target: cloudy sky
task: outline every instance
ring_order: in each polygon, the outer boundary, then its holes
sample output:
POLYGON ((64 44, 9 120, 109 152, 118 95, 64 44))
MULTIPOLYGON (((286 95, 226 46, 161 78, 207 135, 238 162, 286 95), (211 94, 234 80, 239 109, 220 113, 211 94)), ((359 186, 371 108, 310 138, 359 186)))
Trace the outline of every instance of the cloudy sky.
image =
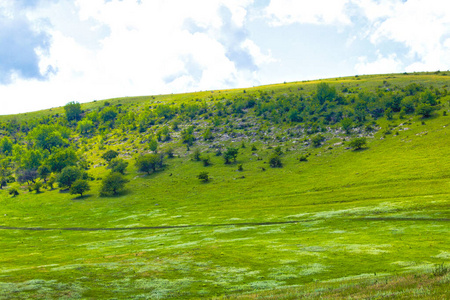
POLYGON ((450 69, 450 1, 446 0, 126 0, 0 0, 0 114, 18 113, 64 105, 70 101, 84 102, 114 97, 173 93, 252 86, 274 83, 360 74, 446 70, 450 69))

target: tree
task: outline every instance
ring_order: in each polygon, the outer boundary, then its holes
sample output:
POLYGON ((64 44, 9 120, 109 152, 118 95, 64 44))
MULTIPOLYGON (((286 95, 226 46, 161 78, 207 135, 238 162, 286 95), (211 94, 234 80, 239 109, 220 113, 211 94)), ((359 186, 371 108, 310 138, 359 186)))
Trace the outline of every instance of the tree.
POLYGON ((207 182, 209 181, 209 177, 208 172, 201 172, 198 176, 197 174, 197 178, 203 182, 207 182))
POLYGON ((117 194, 124 189, 125 185, 128 181, 128 180, 124 178, 122 174, 118 173, 110 173, 108 176, 103 179, 102 184, 101 191, 101 195, 115 195, 117 194))
POLYGON ((109 163, 107 167, 109 170, 110 168, 112 172, 117 172, 123 174, 124 174, 126 169, 128 165, 128 162, 121 158, 113 158, 109 163))
POLYGON ((110 161, 118 156, 118 152, 117 152, 113 150, 109 150, 103 154, 102 157, 104 159, 108 162, 110 162, 110 161))
POLYGON ((321 145, 325 138, 323 135, 319 134, 314 136, 311 138, 312 143, 314 147, 319 147, 321 145))
POLYGON ((38 178, 38 174, 36 170, 27 169, 17 170, 17 180, 19 183, 23 183, 25 182, 29 183, 30 181, 35 184, 35 180, 38 178))
POLYGON ((45 181, 43 182, 46 183, 47 179, 47 178, 50 174, 51 173, 50 169, 47 165, 43 165, 38 168, 38 174, 41 179, 45 181))
POLYGON ((100 119, 105 123, 109 121, 114 121, 117 115, 117 112, 115 107, 107 107, 103 109, 100 114, 100 119))
POLYGON ((351 118, 344 118, 343 120, 342 118, 341 124, 343 131, 344 129, 346 133, 349 134, 351 129, 352 129, 353 121, 351 118))
POLYGON ((81 116, 82 112, 80 103, 72 101, 72 102, 67 103, 64 107, 65 113, 66 113, 66 117, 69 122, 73 120, 77 121, 81 119, 81 116))
POLYGON ((13 196, 13 197, 17 197, 15 196, 19 195, 18 189, 15 187, 11 187, 9 190, 9 194, 13 196))
POLYGON ((149 143, 149 148, 152 152, 157 153, 158 143, 156 139, 152 138, 149 143))
POLYGON ((352 139, 349 143, 349 146, 354 150, 358 150, 364 148, 366 146, 367 142, 365 137, 361 137, 360 138, 356 138, 352 139))
POLYGON ((70 194, 80 194, 80 197, 82 197, 84 193, 90 190, 90 186, 87 180, 79 179, 77 179, 72 185, 70 189, 70 194))
POLYGON ((4 154, 4 155, 8 156, 12 154, 13 146, 13 144, 11 140, 7 137, 3 137, 0 141, 0 154, 4 154))
POLYGON ((225 162, 225 164, 229 164, 232 158, 235 163, 238 153, 238 148, 228 147, 226 151, 223 155, 225 162))
POLYGON ((43 185, 42 182, 39 181, 35 183, 34 184, 32 187, 32 188, 36 193, 36 194, 40 193, 40 190, 43 185))
POLYGON ((275 168, 280 168, 282 167, 282 163, 279 155, 275 153, 273 153, 269 159, 269 163, 270 167, 275 168))
POLYGON ((66 187, 71 188, 72 184, 78 179, 82 177, 82 171, 76 167, 72 166, 67 166, 69 167, 65 167, 57 177, 56 180, 61 188, 66 187))
POLYGON ((51 152, 53 147, 60 147, 66 145, 69 134, 68 130, 61 127, 56 126, 52 125, 41 125, 34 128, 29 134, 29 138, 35 142, 36 146, 40 148, 45 149, 51 152))
POLYGON ((336 91, 334 87, 330 87, 327 83, 322 82, 317 85, 317 94, 316 94, 318 101, 319 99, 320 104, 322 104, 326 101, 331 101, 335 99, 336 97, 336 91))
POLYGON ((91 120, 87 119, 88 120, 83 120, 79 122, 77 126, 77 130, 82 134, 87 134, 91 132, 93 130, 94 126, 93 122, 91 120))
POLYGON ((136 159, 136 164, 135 164, 138 169, 138 171, 143 172, 150 174, 151 171, 155 172, 158 168, 162 168, 163 164, 163 157, 156 154, 145 154, 140 156, 136 159))
POLYGON ((416 110, 417 115, 421 115, 423 117, 421 118, 426 118, 430 117, 434 109, 433 107, 426 103, 423 103, 419 104, 416 110))
POLYGON ((77 164, 78 158, 76 154, 74 149, 70 148, 67 148, 63 149, 58 149, 57 151, 50 155, 48 159, 47 158, 47 163, 50 168, 52 172, 61 172, 64 168, 68 166, 73 166, 77 164))

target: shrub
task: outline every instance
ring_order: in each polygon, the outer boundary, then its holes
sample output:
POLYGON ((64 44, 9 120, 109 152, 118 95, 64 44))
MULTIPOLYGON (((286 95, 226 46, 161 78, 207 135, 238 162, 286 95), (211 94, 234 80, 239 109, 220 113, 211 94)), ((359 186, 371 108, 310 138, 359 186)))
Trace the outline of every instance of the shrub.
POLYGON ((110 168, 112 172, 117 172, 123 174, 124 174, 126 169, 128 165, 128 162, 121 158, 115 158, 110 161, 108 166, 107 167, 109 170, 110 168))
POLYGON ((43 183, 38 181, 38 182, 35 183, 32 187, 32 188, 36 193, 40 193, 40 189, 42 188, 43 184, 43 183))
POLYGON ((118 173, 110 173, 109 175, 102 180, 101 193, 102 196, 115 195, 117 194, 124 189, 125 185, 128 181, 128 180, 124 178, 122 174, 118 173))
POLYGON ((269 159, 269 163, 270 167, 275 168, 280 168, 282 167, 282 163, 280 157, 275 152, 269 159))
POLYGON ((321 145, 325 138, 323 135, 319 134, 314 136, 311 138, 311 141, 314 147, 319 147, 321 145))
POLYGON ((113 150, 109 150, 103 154, 102 157, 104 159, 108 162, 110 162, 110 161, 118 156, 118 152, 117 152, 113 150))
POLYGON ((366 146, 367 142, 365 137, 361 137, 359 138, 355 138, 349 142, 349 146, 354 150, 358 150, 364 148, 366 146))
POLYGON ((162 168, 163 166, 163 157, 156 154, 145 154, 140 156, 136 159, 136 164, 135 164, 138 169, 138 171, 143 172, 150 174, 151 171, 155 172, 158 168, 162 168))
POLYGON ((17 197, 15 196, 19 195, 18 189, 15 187, 11 187, 9 190, 9 194, 13 196, 11 197, 17 197))
POLYGON ((209 181, 209 177, 208 172, 201 172, 198 176, 197 174, 197 178, 203 182, 207 182, 209 181))
POLYGON ((77 179, 72 185, 70 189, 70 194, 80 194, 81 197, 84 195, 82 194, 90 190, 90 188, 89 183, 85 180, 81 179, 77 179))
POLYGON ((76 167, 68 166, 70 167, 65 167, 57 177, 56 180, 61 188, 66 187, 70 188, 74 182, 82 176, 82 172, 76 167))

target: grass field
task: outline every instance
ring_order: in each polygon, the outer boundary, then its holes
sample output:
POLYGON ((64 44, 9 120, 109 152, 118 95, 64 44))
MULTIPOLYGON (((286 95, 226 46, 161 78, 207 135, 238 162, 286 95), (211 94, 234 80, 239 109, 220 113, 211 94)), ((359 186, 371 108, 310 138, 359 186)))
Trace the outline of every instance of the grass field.
MULTIPOLYGON (((345 148, 340 139, 330 140, 320 148, 308 148, 292 140, 274 144, 255 142, 256 151, 240 147, 237 164, 225 165, 222 158, 214 156, 213 150, 205 147, 204 152, 210 151, 212 166, 205 167, 179 147, 175 158, 168 160, 165 170, 149 175, 138 174, 131 162, 126 176, 130 181, 125 192, 116 197, 98 197, 99 181, 92 182, 92 191, 82 198, 55 190, 38 194, 23 192, 14 199, 0 190, 0 299, 23 298, 105 298, 128 299, 201 298, 206 297, 252 299, 344 298, 375 299, 386 298, 449 299, 450 235, 450 160, 449 133, 450 117, 442 116, 442 111, 450 109, 446 102, 441 110, 423 124, 419 117, 378 121, 382 129, 391 124, 393 134, 383 136, 381 129, 370 139, 366 149, 354 151, 345 148), (284 151, 282 168, 269 168, 267 162, 272 146, 280 145, 284 151), (200 182, 195 176, 206 169, 212 179, 207 183, 200 182), (307 162, 298 161, 300 154, 310 152, 307 162), (236 170, 239 163, 243 163, 243 171, 236 170)), ((97 178, 106 171, 103 165, 89 171, 97 178)), ((87 150, 94 163, 98 163, 98 153, 93 148, 87 150)), ((131 146, 131 142, 113 147, 124 148, 131 146)), ((373 85, 378 85, 381 79, 373 79, 373 85)), ((363 77, 360 81, 372 79, 363 77)))

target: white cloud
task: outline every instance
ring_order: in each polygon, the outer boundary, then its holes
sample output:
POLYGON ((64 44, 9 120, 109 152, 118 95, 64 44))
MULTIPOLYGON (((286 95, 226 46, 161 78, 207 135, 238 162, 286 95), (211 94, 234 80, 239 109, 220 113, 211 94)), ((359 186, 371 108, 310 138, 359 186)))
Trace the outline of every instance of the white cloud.
POLYGON ((325 25, 331 25, 342 24, 347 25, 351 23, 351 22, 346 11, 346 5, 349 4, 350 0, 318 0, 312 1, 298 0, 271 0, 269 5, 266 9, 267 17, 270 19, 273 26, 278 26, 287 25, 295 23, 325 25))
MULTIPOLYGON (((255 71, 260 65, 271 61, 270 54, 263 54, 259 47, 247 37, 245 26, 248 6, 252 4, 252 0, 240 1, 236 0, 186 1, 180 0, 128 1, 78 0, 74 2, 67 0, 62 0, 56 3, 52 2, 29 11, 28 16, 38 26, 51 35, 51 44, 47 53, 40 52, 40 69, 43 73, 50 67, 58 71, 46 81, 24 80, 16 77, 14 84, 0 87, 0 93, 3 97, 25 102, 35 99, 25 110, 29 111, 64 104, 73 100, 82 102, 111 97, 180 92, 252 85, 258 84, 255 71), (188 21, 193 25, 194 29, 185 27, 188 21), (242 58, 246 58, 244 64, 242 58)), ((1 114, 23 111, 24 107, 11 102, 7 105, 1 105, 1 114)))
POLYGON ((388 41, 393 41, 401 43, 409 49, 408 58, 415 61, 405 68, 409 71, 435 70, 443 67, 450 68, 450 48, 445 43, 445 38, 450 35, 450 2, 441 0, 434 0, 422 1, 418 0, 400 1, 384 1, 378 2, 366 0, 358 1, 368 19, 374 22, 372 31, 370 33, 370 41, 376 45, 388 41))
POLYGON ((355 67, 356 72, 359 74, 372 74, 393 73, 397 73, 402 71, 402 62, 397 58, 396 54, 392 54, 387 57, 385 57, 379 53, 378 54, 377 59, 373 61, 368 61, 367 57, 363 56, 358 58, 358 62, 355 67))

